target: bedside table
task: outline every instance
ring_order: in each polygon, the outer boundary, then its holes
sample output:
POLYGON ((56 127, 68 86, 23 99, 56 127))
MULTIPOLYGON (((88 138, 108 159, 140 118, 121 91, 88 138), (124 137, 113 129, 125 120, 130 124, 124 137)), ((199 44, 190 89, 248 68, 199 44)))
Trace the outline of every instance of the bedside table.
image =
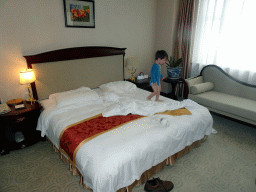
POLYGON ((14 106, 10 106, 11 110, 9 113, 4 114, 0 115, 1 126, 0 131, 0 149, 1 155, 8 154, 12 150, 23 148, 31 145, 42 140, 40 131, 36 131, 37 122, 42 108, 40 104, 36 102, 31 104, 30 102, 23 101, 25 108, 23 109, 15 109, 14 106))
POLYGON ((137 87, 151 92, 153 91, 151 86, 149 85, 150 79, 150 78, 143 79, 141 80, 137 80, 137 78, 135 78, 135 82, 134 82, 129 79, 127 79, 125 80, 133 83, 136 84, 137 87))
POLYGON ((184 95, 186 95, 186 90, 187 92, 185 85, 185 80, 182 78, 177 79, 173 79, 165 78, 163 81, 167 83, 171 84, 172 88, 172 91, 170 96, 169 97, 175 100, 178 100, 180 97, 181 99, 185 98, 184 95))

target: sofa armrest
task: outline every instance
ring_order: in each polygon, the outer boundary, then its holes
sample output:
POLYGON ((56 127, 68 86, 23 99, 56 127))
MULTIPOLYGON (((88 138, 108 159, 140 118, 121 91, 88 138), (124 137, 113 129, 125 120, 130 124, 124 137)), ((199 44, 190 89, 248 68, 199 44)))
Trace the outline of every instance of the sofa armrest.
POLYGON ((186 84, 187 82, 188 89, 188 93, 190 93, 190 90, 191 86, 198 84, 204 83, 205 82, 203 78, 203 76, 199 76, 197 77, 196 77, 185 79, 186 84))

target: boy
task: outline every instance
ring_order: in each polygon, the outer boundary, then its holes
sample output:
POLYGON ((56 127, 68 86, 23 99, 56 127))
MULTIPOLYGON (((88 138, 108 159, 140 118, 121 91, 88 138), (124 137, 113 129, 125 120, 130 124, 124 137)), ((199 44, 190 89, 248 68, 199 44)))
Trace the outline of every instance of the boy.
POLYGON ((155 62, 152 67, 151 70, 151 75, 150 84, 153 90, 153 92, 146 98, 149 100, 151 100, 152 97, 156 96, 156 100, 154 101, 161 101, 163 100, 159 100, 160 92, 161 92, 161 88, 160 79, 163 80, 164 78, 161 74, 161 65, 163 65, 166 61, 168 57, 168 54, 163 50, 159 50, 161 51, 157 51, 155 55, 155 62))

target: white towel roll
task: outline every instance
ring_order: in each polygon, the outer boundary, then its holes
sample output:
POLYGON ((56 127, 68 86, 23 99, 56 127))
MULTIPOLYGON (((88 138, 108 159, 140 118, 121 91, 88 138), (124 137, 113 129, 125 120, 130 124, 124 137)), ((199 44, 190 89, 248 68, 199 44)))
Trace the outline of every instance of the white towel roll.
POLYGON ((170 122, 165 118, 161 118, 160 120, 160 124, 165 127, 165 126, 169 126, 170 124, 170 122))

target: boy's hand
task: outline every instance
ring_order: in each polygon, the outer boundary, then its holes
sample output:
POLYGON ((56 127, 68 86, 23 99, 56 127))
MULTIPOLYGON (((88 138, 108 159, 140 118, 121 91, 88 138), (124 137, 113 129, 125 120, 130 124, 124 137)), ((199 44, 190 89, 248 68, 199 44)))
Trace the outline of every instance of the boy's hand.
POLYGON ((161 80, 163 81, 165 79, 164 76, 161 80))

